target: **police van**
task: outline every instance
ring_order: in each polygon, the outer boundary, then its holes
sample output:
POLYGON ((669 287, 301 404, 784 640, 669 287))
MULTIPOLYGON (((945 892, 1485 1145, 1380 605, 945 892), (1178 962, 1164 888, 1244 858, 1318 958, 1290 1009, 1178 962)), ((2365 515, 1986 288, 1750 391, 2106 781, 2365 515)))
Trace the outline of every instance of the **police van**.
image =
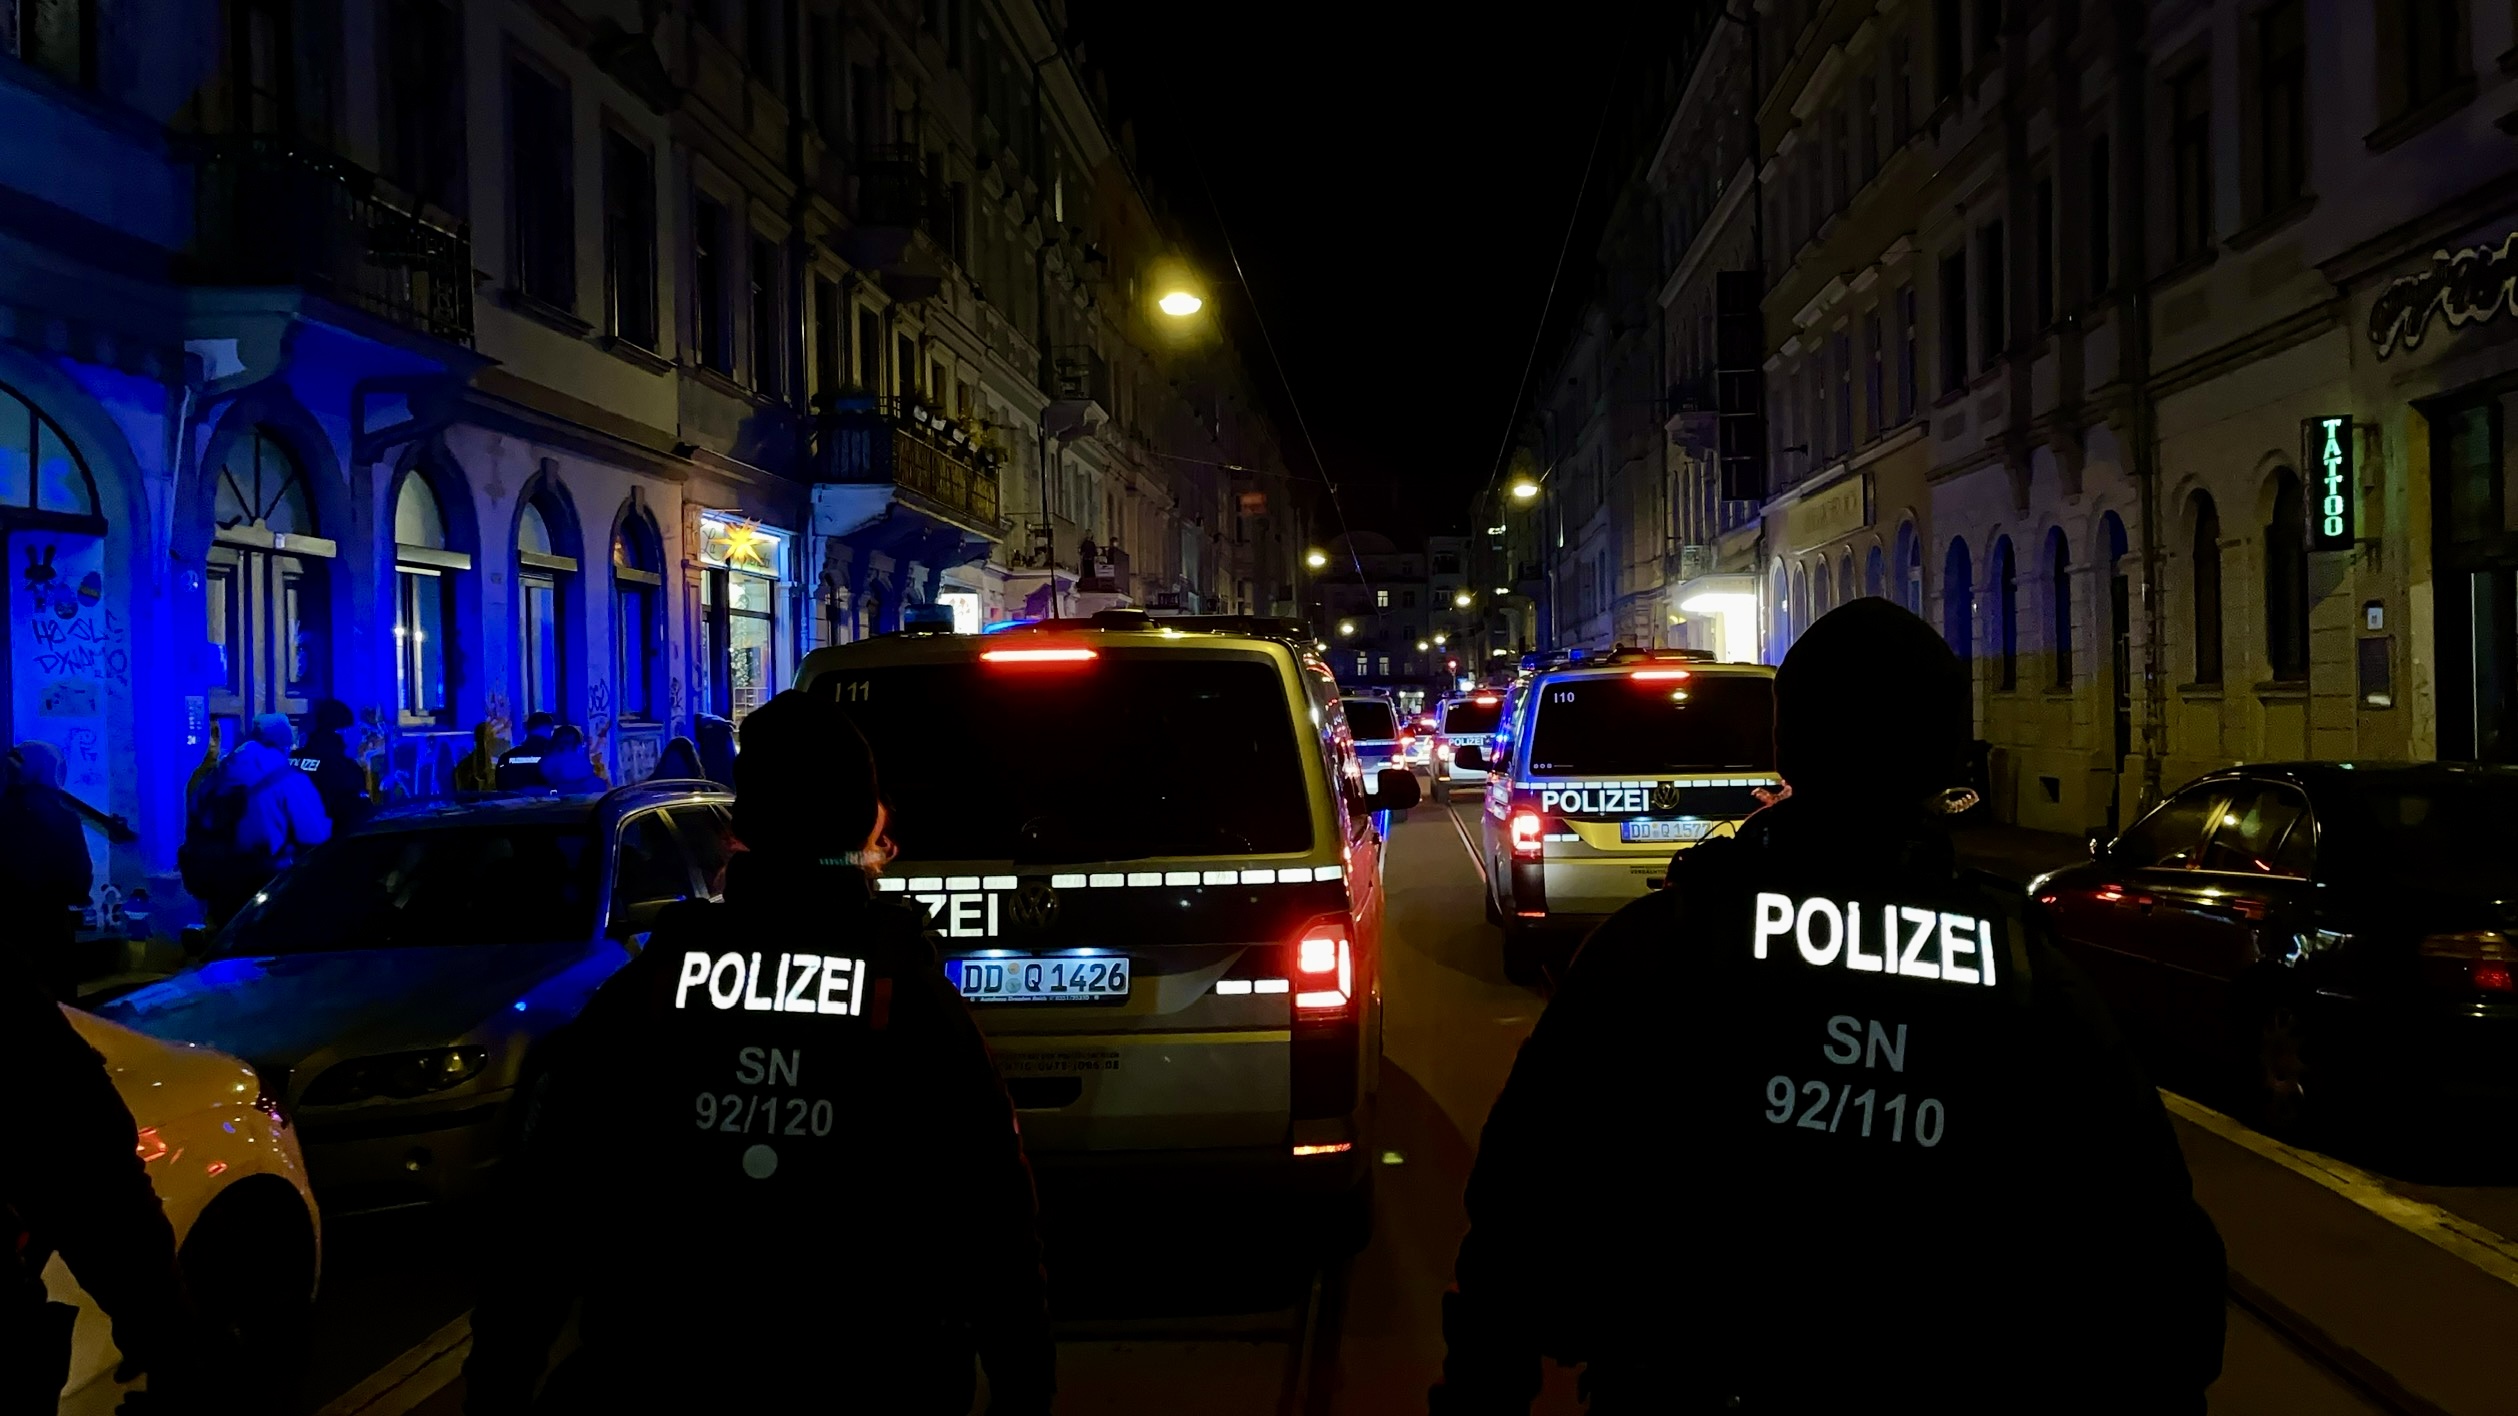
POLYGON ((1482 835, 1490 917, 1502 929, 1507 976, 1534 982, 1557 944, 1645 894, 1664 876, 1675 853, 1705 839, 1728 835, 1779 783, 1772 750, 1772 669, 1762 665, 1715 662, 1695 651, 1619 649, 1595 658, 1557 656, 1536 663, 1506 692, 1492 738, 1477 760, 1486 772, 1482 835))
POLYGON ((1054 1213, 1063 1189, 1144 1173, 1162 1184, 1288 1193, 1329 1202, 1323 1233, 1361 1242, 1381 1035, 1382 847, 1373 814, 1414 801, 1413 775, 1393 769, 1368 782, 1331 675, 1299 622, 1114 612, 979 635, 892 635, 813 651, 799 669, 798 687, 842 705, 873 746, 895 852, 877 887, 924 906, 944 944, 943 968, 986 1032, 1021 1116, 1024 1138, 1054 1213), (1219 753, 1243 766, 1232 791, 1216 791, 1210 766, 1219 753))
POLYGON ((1481 689, 1445 698, 1438 707, 1430 767, 1433 799, 1448 804, 1455 786, 1478 787, 1487 779, 1483 761, 1501 714, 1502 689, 1481 689))
MULTIPOLYGON (((1366 794, 1378 795, 1380 773, 1386 768, 1405 768, 1407 764, 1401 743, 1403 736, 1397 709, 1390 699, 1377 695, 1343 695, 1342 700, 1345 719, 1363 772, 1366 794)), ((1390 804, 1376 801, 1376 809, 1387 809, 1390 804)))

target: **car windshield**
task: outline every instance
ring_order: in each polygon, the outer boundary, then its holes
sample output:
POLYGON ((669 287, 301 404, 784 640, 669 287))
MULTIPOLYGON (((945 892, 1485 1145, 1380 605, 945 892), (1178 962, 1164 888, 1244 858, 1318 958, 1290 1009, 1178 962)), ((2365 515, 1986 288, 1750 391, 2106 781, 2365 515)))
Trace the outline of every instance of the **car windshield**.
POLYGON ((1005 666, 974 662, 845 669, 822 676, 814 691, 838 700, 874 747, 893 842, 908 860, 1079 863, 1175 855, 1254 855, 1308 850, 1312 843, 1311 797, 1282 672, 1266 659, 1105 652, 1089 664, 1005 666))
POLYGON ((2353 780, 2348 794, 2367 824, 2373 827, 2384 858, 2377 863, 2385 876, 2452 890, 2482 890, 2498 895, 2518 892, 2518 860, 2507 844, 2518 831, 2518 781, 2507 777, 2420 779, 2375 775, 2353 780))
POLYGON ((1533 774, 1559 776, 1634 775, 1721 770, 1771 770, 1773 764, 1771 680, 1759 674, 1698 674, 1681 680, 1620 676, 1551 680, 1540 685, 1527 760, 1533 774))
POLYGON ((543 942, 590 938, 597 925, 601 857, 584 823, 540 822, 373 831, 336 838, 279 878, 221 934, 219 953, 241 957, 343 950, 543 942))
POLYGON ((1392 706, 1385 701, 1370 699, 1346 699, 1344 703, 1346 717, 1352 736, 1358 741, 1388 741, 1396 738, 1396 722, 1392 706))
POLYGON ((1442 721, 1442 731, 1448 735, 1466 735, 1492 732, 1498 723, 1501 710, 1500 697, 1482 703, 1473 699, 1453 703, 1446 708, 1442 721))

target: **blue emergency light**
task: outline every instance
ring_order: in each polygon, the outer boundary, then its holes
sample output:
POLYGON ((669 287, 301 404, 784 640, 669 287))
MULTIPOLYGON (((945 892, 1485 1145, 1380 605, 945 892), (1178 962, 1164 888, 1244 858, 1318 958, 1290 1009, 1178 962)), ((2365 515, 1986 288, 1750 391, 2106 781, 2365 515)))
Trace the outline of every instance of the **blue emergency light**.
POLYGON ((984 625, 980 631, 984 634, 992 634, 1039 623, 1035 618, 1016 618, 990 622, 984 625))

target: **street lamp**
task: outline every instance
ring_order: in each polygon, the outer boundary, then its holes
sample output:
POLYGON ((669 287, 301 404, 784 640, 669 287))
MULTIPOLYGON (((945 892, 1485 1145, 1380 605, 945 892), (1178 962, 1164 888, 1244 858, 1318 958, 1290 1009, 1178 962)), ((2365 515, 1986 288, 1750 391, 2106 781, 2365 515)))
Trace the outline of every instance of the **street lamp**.
POLYGON ((1468 608, 1472 603, 1473 597, 1470 592, 1463 590, 1455 594, 1453 601, 1455 608, 1468 608))
POLYGON ((1355 632, 1355 625, 1350 619, 1339 622, 1338 631, 1341 636, 1352 636, 1355 632))
POLYGON ((1203 306, 1203 299, 1189 291, 1176 289, 1161 296, 1157 303, 1159 309, 1167 316, 1182 318, 1196 314, 1203 306))
POLYGON ((1539 494, 1540 488, 1536 482, 1523 477, 1511 485, 1510 492, 1514 500, 1524 502, 1535 499, 1539 494))
POLYGON ((1416 647, 1419 652, 1424 652, 1428 650, 1430 646, 1427 641, 1418 641, 1416 647))
POLYGON ((1328 558, 1324 552, 1315 549, 1308 552, 1305 559, 1308 566, 1315 570, 1325 567, 1328 558))
POLYGON ((1500 586, 1495 588, 1493 593, 1500 596, 1512 594, 1510 587, 1504 586, 1500 586))
POLYGON ((1441 647, 1447 645, 1447 636, 1438 634, 1433 638, 1432 642, 1436 647, 1441 647))

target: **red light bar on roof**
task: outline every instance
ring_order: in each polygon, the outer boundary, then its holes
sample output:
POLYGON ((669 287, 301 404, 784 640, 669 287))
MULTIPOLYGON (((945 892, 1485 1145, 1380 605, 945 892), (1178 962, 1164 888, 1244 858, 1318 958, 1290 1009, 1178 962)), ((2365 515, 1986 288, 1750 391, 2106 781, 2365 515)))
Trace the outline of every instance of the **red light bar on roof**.
POLYGON ((1479 706, 1492 706, 1500 702, 1499 696, 1491 694, 1479 694, 1472 697, 1472 702, 1479 706))
POLYGON ((1688 670, 1636 670, 1629 677, 1638 681, 1676 681, 1689 679, 1691 675, 1688 670))
POLYGON ((996 649, 984 651, 979 656, 984 662, 1001 663, 1079 663, 1098 659, 1097 651, 1087 648, 1037 648, 1033 649, 996 649))

